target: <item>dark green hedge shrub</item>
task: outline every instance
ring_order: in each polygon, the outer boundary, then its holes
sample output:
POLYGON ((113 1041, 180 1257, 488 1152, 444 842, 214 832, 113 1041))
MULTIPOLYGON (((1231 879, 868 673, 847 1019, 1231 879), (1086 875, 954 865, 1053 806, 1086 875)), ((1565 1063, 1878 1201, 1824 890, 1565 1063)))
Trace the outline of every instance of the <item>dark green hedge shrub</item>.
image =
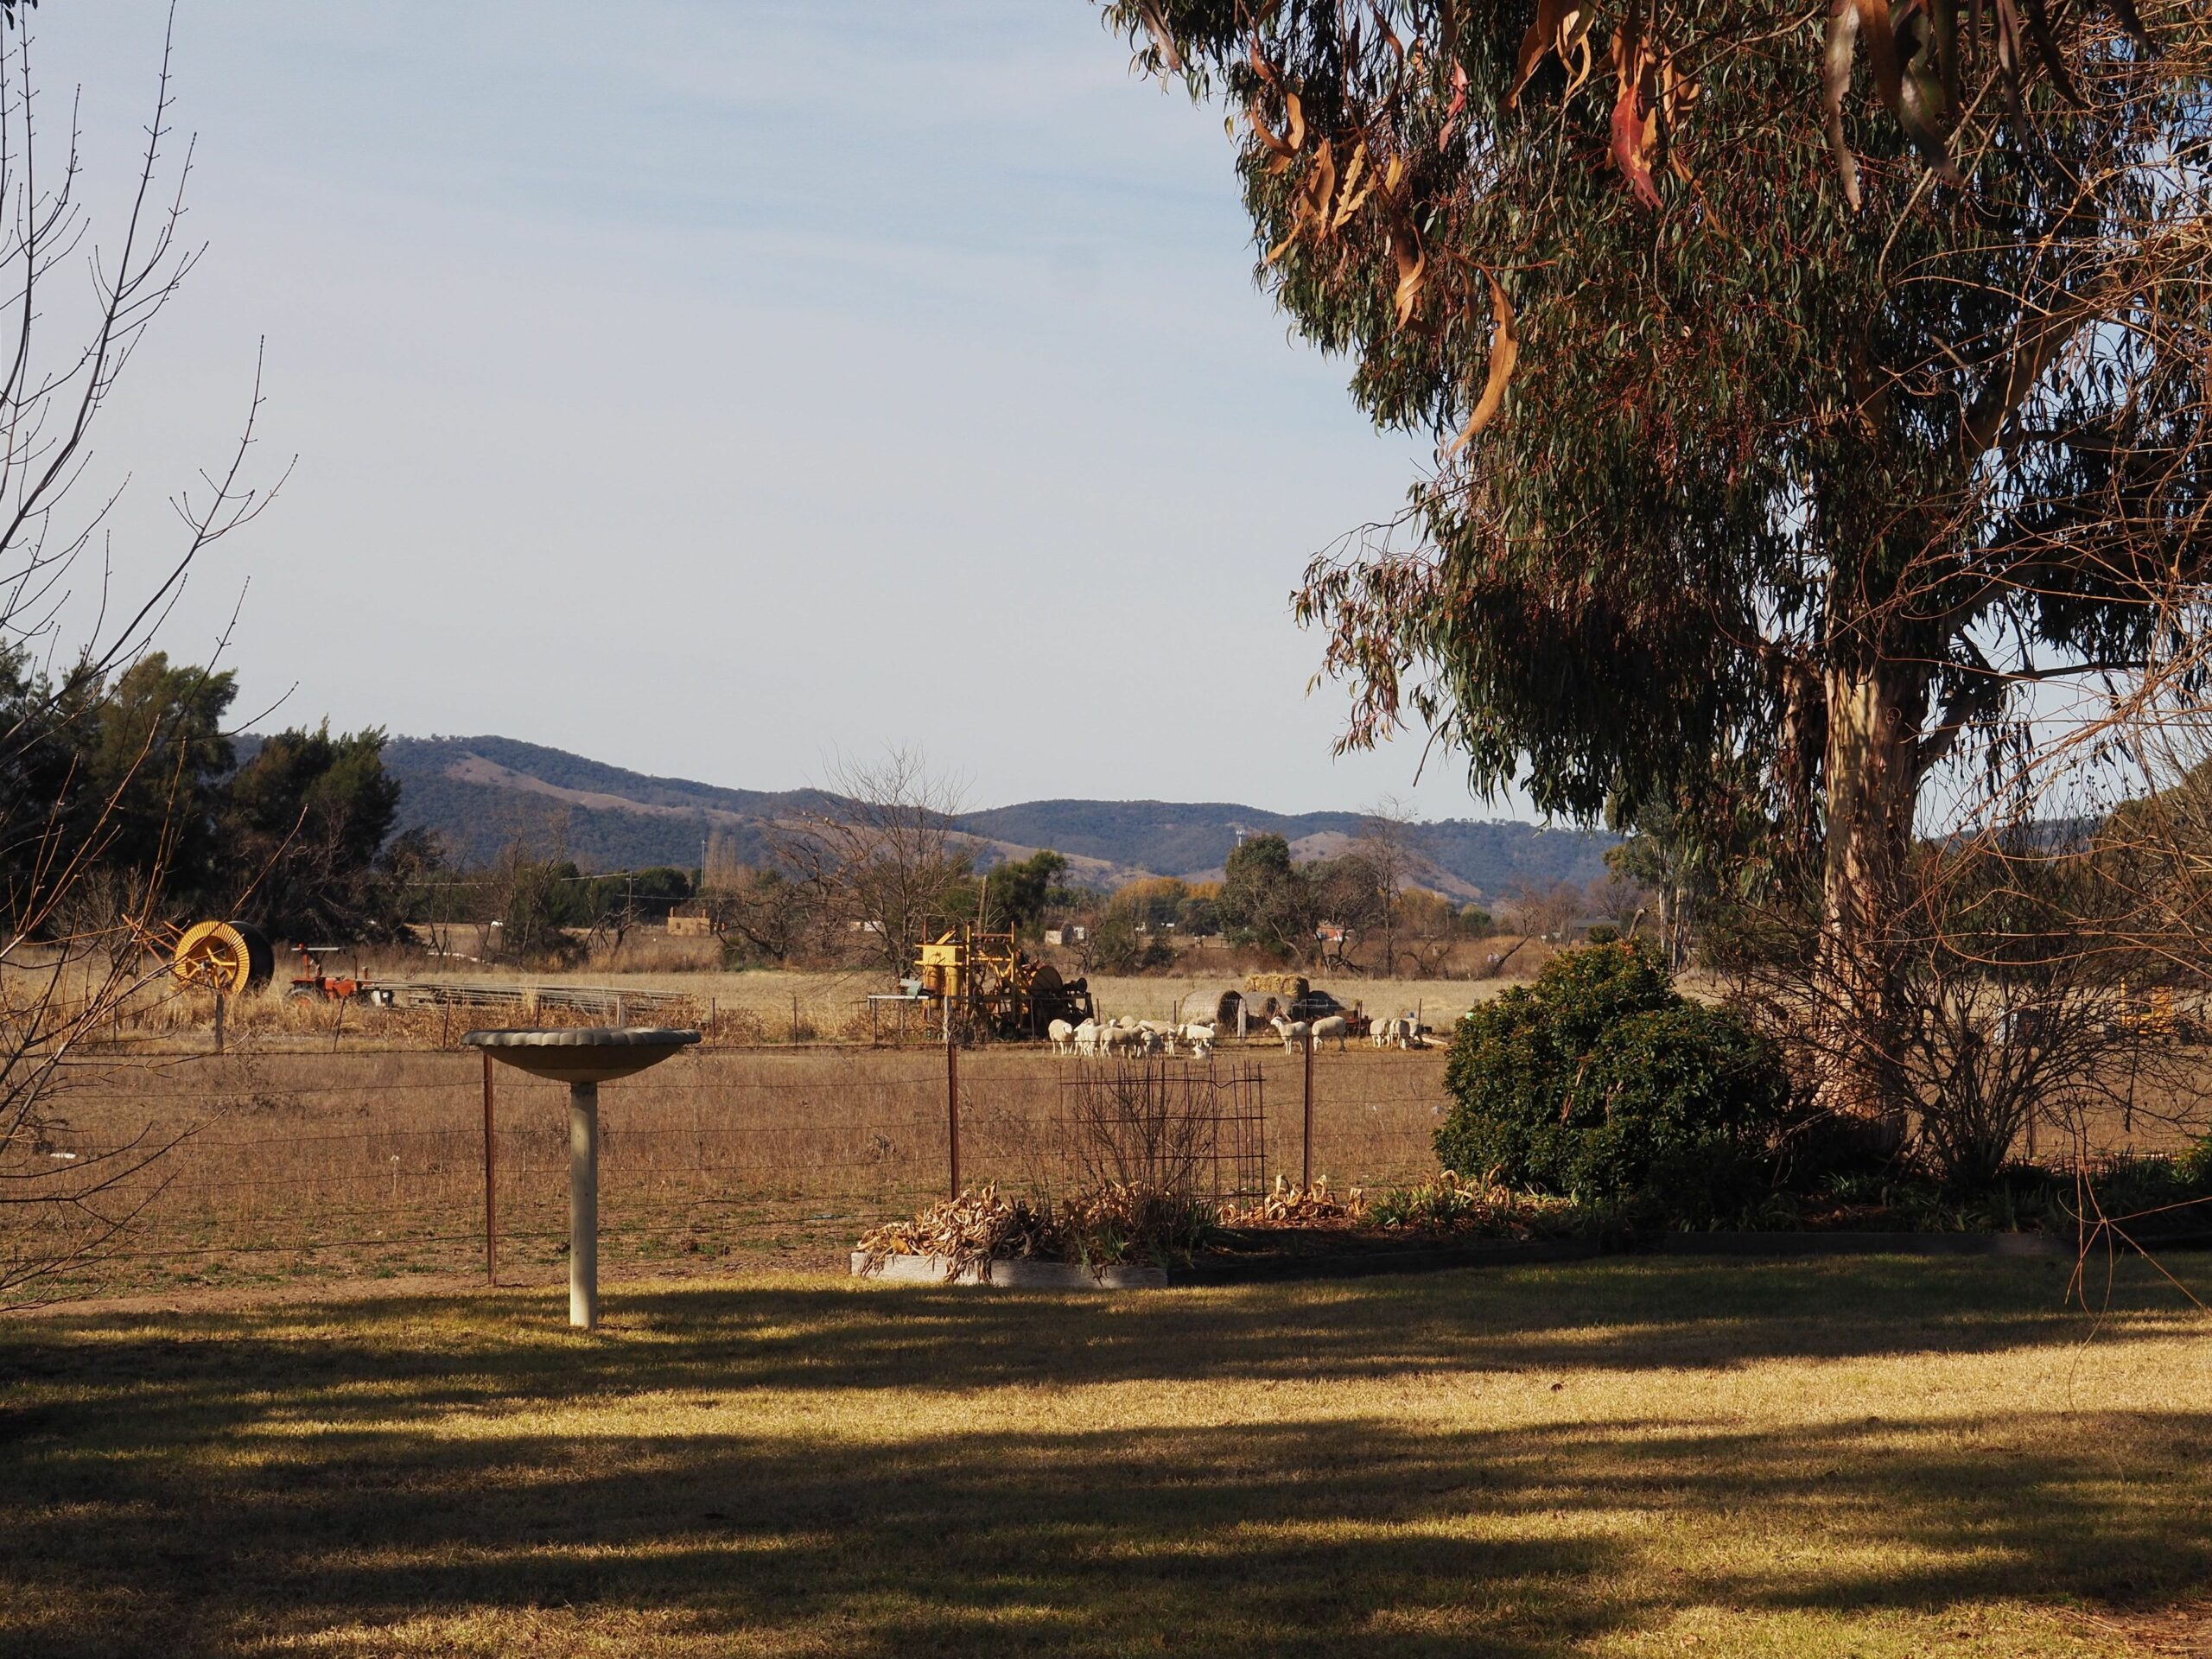
MULTIPOLYGON (((2130 1236, 2146 1243, 2212 1233, 2212 1138, 2206 1138, 2171 1157, 2149 1156, 2118 1159, 2093 1177, 2094 1202, 2082 1208, 2082 1218, 2093 1221, 2101 1217, 2118 1223, 2130 1236)), ((2079 1198, 2070 1181, 2053 1176, 2062 1188, 2061 1196, 2070 1225, 2079 1198)))
POLYGON ((2212 1195, 2212 1135, 2199 1138, 2174 1160, 2177 1176, 2194 1195, 2212 1195))
POLYGON ((1692 1002, 1677 993, 1656 957, 1640 942, 1618 942, 1560 953, 1531 987, 1509 991, 1461 1021, 1446 1065, 1446 1087, 1453 1103, 1435 1142, 1440 1160, 1460 1173, 1595 1202, 1625 1202, 1679 1225, 1732 1219, 1770 1188, 1775 1138, 1789 1111, 1788 1084, 1774 1048, 1728 1011, 1692 1002))

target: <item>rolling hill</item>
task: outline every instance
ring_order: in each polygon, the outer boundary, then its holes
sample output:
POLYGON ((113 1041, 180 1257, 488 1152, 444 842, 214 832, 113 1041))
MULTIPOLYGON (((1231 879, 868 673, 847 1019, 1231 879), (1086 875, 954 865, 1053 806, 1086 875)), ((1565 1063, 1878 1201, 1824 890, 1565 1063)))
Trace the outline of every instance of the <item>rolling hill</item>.
MULTIPOLYGON (((638 773, 556 749, 495 736, 391 740, 385 763, 403 784, 402 825, 433 830, 458 863, 486 863, 518 841, 539 855, 559 853, 591 869, 699 865, 709 836, 725 836, 739 859, 754 863, 769 858, 768 827, 827 803, 819 791, 759 791, 638 773)), ((1150 874, 1215 880, 1240 834, 1281 833, 1301 859, 1341 853, 1363 830, 1360 813, 1278 814, 1237 804, 1048 800, 974 811, 957 821, 996 857, 1020 857, 1042 846, 1067 854, 1078 880, 1109 889, 1150 874)), ((1604 874, 1603 855, 1614 836, 1498 821, 1449 820, 1414 825, 1408 833, 1418 882, 1465 900, 1493 899, 1561 880, 1583 884, 1604 874)))

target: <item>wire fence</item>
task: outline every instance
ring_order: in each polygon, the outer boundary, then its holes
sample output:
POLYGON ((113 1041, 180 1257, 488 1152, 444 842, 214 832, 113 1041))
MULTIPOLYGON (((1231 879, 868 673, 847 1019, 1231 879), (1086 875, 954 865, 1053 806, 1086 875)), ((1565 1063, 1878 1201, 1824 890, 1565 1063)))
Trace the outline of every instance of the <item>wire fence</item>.
MULTIPOLYGON (((90 1273, 102 1289, 204 1277, 466 1268, 484 1255, 487 1191, 503 1262, 551 1261, 566 1236, 568 1130, 566 1087, 494 1066, 487 1130, 484 1061, 475 1052, 425 1049, 355 1053, 244 1053, 89 1062, 68 1068, 34 1157, 61 1166, 143 1136, 172 1149, 101 1202, 143 1211, 90 1273)), ((950 1189, 957 1122, 961 1183, 1062 1191, 1076 1179, 1066 1085, 1088 1069, 1111 1065, 1024 1050, 806 1049, 693 1050, 601 1091, 601 1215, 608 1259, 798 1254, 824 1261, 877 1220, 911 1212, 950 1189)), ((1257 1046, 1204 1061, 1159 1061, 1181 1077, 1219 1080, 1237 1191, 1280 1174, 1326 1176, 1338 1187, 1414 1180, 1434 1168, 1431 1143, 1442 1098, 1439 1054, 1325 1051, 1308 1058, 1257 1046)))

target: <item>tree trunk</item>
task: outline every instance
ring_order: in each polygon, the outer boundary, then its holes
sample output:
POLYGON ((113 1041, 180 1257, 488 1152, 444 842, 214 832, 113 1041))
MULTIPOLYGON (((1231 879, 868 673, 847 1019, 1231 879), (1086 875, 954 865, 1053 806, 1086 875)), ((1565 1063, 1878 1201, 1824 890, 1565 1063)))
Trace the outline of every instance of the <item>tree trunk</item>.
POLYGON ((1907 1103, 1896 1049, 1896 927, 1919 782, 1916 753, 1927 696, 1927 672, 1916 665, 1878 660, 1870 664, 1831 668, 1827 674, 1826 823, 1823 899, 1815 1032, 1820 1073, 1815 1098, 1829 1109, 1878 1120, 1902 1136, 1907 1103))

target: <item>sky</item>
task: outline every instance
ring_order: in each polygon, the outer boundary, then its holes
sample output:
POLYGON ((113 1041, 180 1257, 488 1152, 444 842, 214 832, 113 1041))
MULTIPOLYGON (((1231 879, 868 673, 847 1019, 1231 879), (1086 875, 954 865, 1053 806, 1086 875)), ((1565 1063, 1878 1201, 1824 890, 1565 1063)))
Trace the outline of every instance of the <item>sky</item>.
MULTIPOLYGON (((1287 596, 1313 552, 1399 505, 1433 443, 1374 431, 1345 392, 1346 365, 1299 341, 1257 288, 1222 114, 1139 79, 1087 0, 775 0, 335 4, 178 0, 170 165, 193 139, 185 235, 207 251, 137 351, 97 431, 88 488, 128 483, 111 524, 111 592, 144 584, 177 541, 168 497, 227 459, 262 352, 264 404, 248 476, 284 485, 264 514, 207 556, 159 641, 176 657, 236 669, 241 723, 511 735, 650 772, 772 790, 825 781, 844 758, 913 747, 976 807, 1046 797, 1234 800, 1271 810, 1364 809, 1393 798, 1427 817, 1516 816, 1515 803, 1471 800, 1458 765, 1412 734, 1372 755, 1332 759, 1346 693, 1309 687, 1322 644, 1291 620, 1287 596)), ((166 5, 149 0, 54 0, 32 15, 33 66, 52 143, 77 95, 93 236, 118 234, 161 56, 166 5)), ((81 571, 78 626, 98 583, 81 571)))

